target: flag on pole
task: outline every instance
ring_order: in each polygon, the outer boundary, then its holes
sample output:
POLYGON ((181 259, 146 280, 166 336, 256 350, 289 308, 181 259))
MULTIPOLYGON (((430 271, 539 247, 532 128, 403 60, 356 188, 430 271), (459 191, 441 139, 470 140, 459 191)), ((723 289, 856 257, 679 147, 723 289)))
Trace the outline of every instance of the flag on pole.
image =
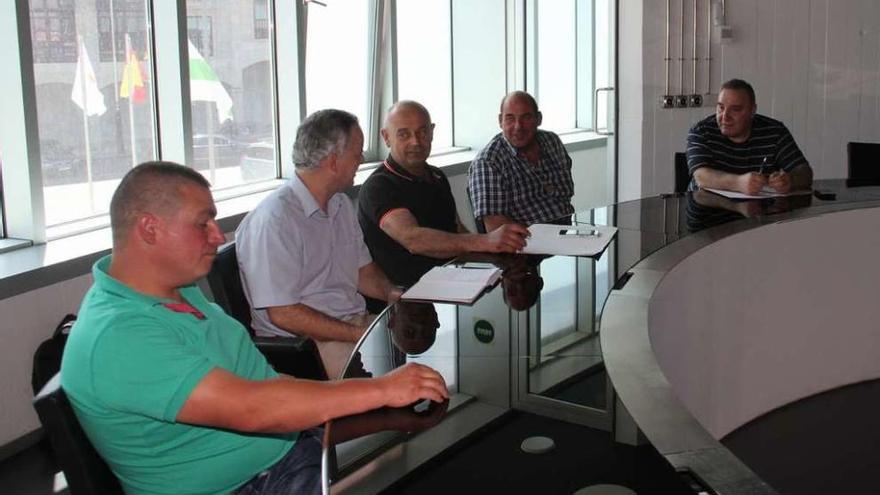
POLYGON ((76 105, 82 109, 87 116, 101 115, 106 112, 106 107, 104 101, 104 96, 99 89, 92 64, 90 60, 83 41, 79 40, 79 50, 76 69, 76 73, 71 94, 71 99, 76 105))
POLYGON ((220 122, 232 119, 232 109, 233 101, 216 74, 191 41, 188 42, 191 98, 194 101, 201 101, 212 102, 216 104, 220 122))
POLYGON ((130 35, 125 34, 126 64, 124 67, 122 80, 119 91, 120 98, 130 98, 132 103, 142 103, 146 101, 146 90, 144 84, 144 80, 139 60, 131 45, 130 35))

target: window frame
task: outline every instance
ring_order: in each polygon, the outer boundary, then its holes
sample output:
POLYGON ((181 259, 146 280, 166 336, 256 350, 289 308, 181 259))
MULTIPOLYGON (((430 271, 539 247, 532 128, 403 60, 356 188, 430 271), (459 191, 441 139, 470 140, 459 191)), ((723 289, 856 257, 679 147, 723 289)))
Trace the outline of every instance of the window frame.
MULTIPOLYGON (((433 157, 482 145, 499 129, 485 124, 486 115, 493 122, 502 93, 519 88, 530 90, 536 82, 528 75, 529 59, 537 55, 528 35, 537 0, 503 0, 474 6, 469 0, 449 0, 450 24, 452 148, 434 149, 433 157), (474 61, 462 62, 484 28, 476 18, 504 18, 482 36, 491 46, 491 74, 502 73, 476 85, 468 71, 474 61)), ((4 98, 0 109, 14 118, 5 119, 0 145, 6 163, 2 170, 4 203, 16 207, 2 211, 7 220, 5 235, 43 242, 47 241, 35 96, 33 42, 19 43, 20 39, 32 40, 28 1, 18 0, 0 6, 1 40, 20 49, 8 54, 10 69, 2 77, 0 88, 8 98, 4 98)), ((187 49, 188 25, 186 0, 145 0, 147 24, 145 41, 152 51, 151 77, 154 87, 153 110, 155 117, 155 156, 159 159, 193 164, 192 120, 187 49)), ((224 191, 224 198, 274 188, 281 179, 292 177, 294 169, 290 155, 298 125, 305 116, 305 55, 307 7, 303 2, 294 2, 295 8, 278 0, 266 0, 271 76, 274 100, 272 105, 277 169, 276 179, 241 187, 240 193, 224 191), (296 43, 277 43, 277 39, 296 39, 296 43), (278 88, 297 88, 281 92, 278 88)), ((364 169, 372 168, 388 152, 379 133, 388 107, 398 99, 398 71, 396 16, 397 0, 370 0, 367 56, 370 75, 366 80, 368 116, 363 123, 366 144, 364 169)), ((593 93, 595 86, 595 0, 573 0, 576 10, 576 77, 591 79, 591 87, 576 82, 576 132, 592 131, 593 93)))

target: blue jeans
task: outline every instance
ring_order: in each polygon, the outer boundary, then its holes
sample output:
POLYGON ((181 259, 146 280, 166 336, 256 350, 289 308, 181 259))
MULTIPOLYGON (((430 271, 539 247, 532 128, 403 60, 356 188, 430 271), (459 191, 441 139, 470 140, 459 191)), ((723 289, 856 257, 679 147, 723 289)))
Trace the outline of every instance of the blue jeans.
POLYGON ((235 495, 321 495, 321 461, 323 428, 312 428, 301 432, 293 448, 281 459, 275 464, 257 475, 234 492, 235 495))

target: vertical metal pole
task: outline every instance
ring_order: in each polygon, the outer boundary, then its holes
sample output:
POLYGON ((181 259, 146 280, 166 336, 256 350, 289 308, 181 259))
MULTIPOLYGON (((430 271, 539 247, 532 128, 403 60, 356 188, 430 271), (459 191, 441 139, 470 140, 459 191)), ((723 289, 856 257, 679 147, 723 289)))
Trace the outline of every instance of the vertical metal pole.
POLYGON ((685 34, 685 0, 680 0, 681 4, 680 15, 680 52, 679 60, 680 62, 679 95, 685 94, 684 86, 685 68, 684 66, 685 62, 684 54, 685 34))
POLYGON ((692 53, 693 69, 692 94, 696 95, 698 93, 697 84, 697 63, 698 59, 697 54, 697 18, 698 10, 697 4, 698 0, 693 0, 693 55, 692 53))
POLYGON ((671 57, 670 59, 671 43, 671 0, 666 0, 666 46, 664 62, 665 62, 665 90, 664 95, 670 95, 670 71, 671 57))
POLYGON ((708 7, 706 13, 707 24, 706 37, 706 90, 705 95, 711 95, 711 63, 712 59, 711 54, 712 24, 712 0, 708 0, 708 7))

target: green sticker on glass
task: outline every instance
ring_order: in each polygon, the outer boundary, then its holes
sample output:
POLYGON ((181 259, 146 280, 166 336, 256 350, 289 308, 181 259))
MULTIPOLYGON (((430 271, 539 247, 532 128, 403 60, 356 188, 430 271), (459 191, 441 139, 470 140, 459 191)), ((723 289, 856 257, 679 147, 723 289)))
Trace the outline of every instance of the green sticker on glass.
POLYGON ((476 339, 480 342, 487 344, 491 343, 494 339, 495 332, 493 327, 491 323, 486 320, 477 320, 474 325, 474 334, 476 339))

